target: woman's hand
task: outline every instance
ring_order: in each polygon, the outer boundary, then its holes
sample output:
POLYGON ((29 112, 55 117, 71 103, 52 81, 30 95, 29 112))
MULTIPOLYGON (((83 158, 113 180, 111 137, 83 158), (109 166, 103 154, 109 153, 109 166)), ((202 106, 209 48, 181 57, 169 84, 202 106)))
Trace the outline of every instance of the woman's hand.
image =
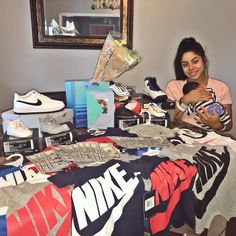
POLYGON ((187 105, 187 104, 200 102, 201 101, 207 101, 211 99, 212 98, 210 92, 206 90, 206 89, 201 86, 197 87, 199 88, 194 89, 187 94, 182 97, 182 102, 187 105))
POLYGON ((201 122, 202 123, 215 130, 221 130, 223 128, 223 124, 221 122, 218 114, 216 110, 214 108, 213 112, 213 115, 212 115, 208 112, 206 107, 199 108, 201 109, 196 110, 197 116, 195 118, 196 120, 201 122))

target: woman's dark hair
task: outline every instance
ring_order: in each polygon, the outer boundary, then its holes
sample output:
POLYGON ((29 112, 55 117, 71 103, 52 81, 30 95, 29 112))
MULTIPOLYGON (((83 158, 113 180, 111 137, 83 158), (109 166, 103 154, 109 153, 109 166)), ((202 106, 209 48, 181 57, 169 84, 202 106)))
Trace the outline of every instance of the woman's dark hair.
POLYGON ((183 71, 181 63, 182 57, 184 53, 191 51, 202 57, 205 64, 206 69, 206 73, 208 69, 208 61, 204 50, 200 43, 199 43, 192 37, 188 37, 190 38, 184 38, 180 43, 177 50, 176 56, 174 62, 174 66, 176 78, 178 80, 185 80, 187 79, 183 71))

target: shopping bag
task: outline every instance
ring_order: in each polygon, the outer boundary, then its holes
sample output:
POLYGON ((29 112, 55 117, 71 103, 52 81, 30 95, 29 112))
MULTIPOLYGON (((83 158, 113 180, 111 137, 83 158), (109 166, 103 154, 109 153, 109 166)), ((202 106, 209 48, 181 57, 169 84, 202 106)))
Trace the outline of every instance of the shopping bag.
POLYGON ((101 82, 97 83, 97 87, 93 87, 93 88, 89 87, 87 91, 87 126, 88 128, 92 128, 105 129, 109 127, 114 127, 114 112, 115 108, 114 101, 114 92, 109 88, 110 89, 105 89, 100 87, 100 83, 101 82))
POLYGON ((92 89, 95 88, 102 91, 103 90, 110 89, 110 85, 109 82, 99 82, 99 86, 98 87, 96 83, 93 83, 89 80, 69 80, 65 82, 65 86, 66 96, 67 107, 73 109, 74 113, 74 124, 76 128, 83 127, 87 127, 87 90, 88 88, 92 89))

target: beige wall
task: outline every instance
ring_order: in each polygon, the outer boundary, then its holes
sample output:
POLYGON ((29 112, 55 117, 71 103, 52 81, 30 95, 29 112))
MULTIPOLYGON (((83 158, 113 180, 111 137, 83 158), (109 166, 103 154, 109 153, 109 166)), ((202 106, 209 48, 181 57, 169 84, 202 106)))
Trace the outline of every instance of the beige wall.
MULTIPOLYGON (((232 89, 233 101, 236 105, 236 81, 235 77, 236 73, 235 59, 236 51, 236 16, 235 12, 236 4, 236 0, 180 0, 176 1, 170 0, 134 0, 134 34, 133 45, 141 54, 144 60, 137 67, 121 76, 117 81, 132 85, 136 85, 138 91, 142 91, 143 85, 143 80, 145 76, 157 76, 159 85, 164 88, 168 80, 174 78, 173 65, 173 59, 175 55, 177 45, 182 38, 188 36, 194 36, 203 44, 206 49, 210 63, 210 74, 214 77, 224 80, 232 89)), ((68 79, 84 79, 91 78, 93 74, 99 54, 99 50, 84 50, 46 49, 33 49, 32 44, 29 0, 1 0, 0 17, 1 28, 0 39, 0 109, 1 111, 12 107, 12 101, 14 90, 23 93, 33 88, 42 91, 59 91, 64 90, 64 81, 68 79)))

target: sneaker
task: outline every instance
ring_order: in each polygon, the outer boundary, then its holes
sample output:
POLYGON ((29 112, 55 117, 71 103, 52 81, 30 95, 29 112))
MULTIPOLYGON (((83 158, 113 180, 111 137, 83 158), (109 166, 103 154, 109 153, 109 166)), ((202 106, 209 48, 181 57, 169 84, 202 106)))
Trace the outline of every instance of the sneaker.
POLYGON ((43 113, 59 111, 63 109, 64 109, 65 105, 62 101, 52 99, 46 96, 41 94, 36 91, 33 90, 22 96, 16 93, 15 92, 14 99, 14 107, 13 109, 15 113, 20 114, 39 113, 43 113))
POLYGON ((48 115, 44 117, 39 117, 40 130, 45 133, 52 134, 56 134, 68 131, 69 129, 68 125, 66 124, 62 124, 61 126, 53 116, 48 115))
POLYGON ((110 87, 113 91, 115 94, 116 95, 120 97, 125 97, 126 95, 126 97, 130 95, 128 89, 121 83, 112 83, 114 84, 110 85, 110 87))
POLYGON ((117 108, 115 112, 115 116, 116 118, 125 119, 131 119, 135 117, 136 115, 135 113, 128 109, 124 106, 121 106, 117 108))
POLYGON ((149 110, 150 114, 156 117, 165 117, 165 113, 167 113, 167 111, 163 110, 160 106, 155 103, 149 103, 148 108, 148 112, 149 110))
POLYGON ((115 94, 114 98, 115 100, 115 101, 124 103, 124 102, 128 101, 130 97, 128 96, 119 96, 115 94))
POLYGON ((19 138, 27 138, 32 137, 33 132, 26 127, 23 123, 19 117, 18 119, 14 120, 9 120, 7 126, 7 132, 6 130, 7 135, 12 136, 19 138))
POLYGON ((166 101, 167 97, 167 96, 160 88, 157 84, 156 82, 156 78, 154 77, 146 77, 144 80, 145 83, 144 90, 146 94, 147 95, 151 97, 151 98, 157 102, 161 102, 166 101))
POLYGON ((13 154, 7 157, 0 157, 0 164, 3 165, 8 165, 17 167, 22 166, 23 162, 23 158, 24 159, 22 155, 20 154, 13 154))
POLYGON ((132 99, 132 100, 128 102, 125 106, 125 108, 126 108, 132 111, 133 112, 137 113, 139 114, 141 110, 141 103, 138 101, 134 99, 132 99))
POLYGON ((75 36, 76 35, 80 33, 78 32, 73 21, 72 22, 68 21, 66 21, 66 26, 64 27, 60 27, 61 30, 63 35, 75 36))

